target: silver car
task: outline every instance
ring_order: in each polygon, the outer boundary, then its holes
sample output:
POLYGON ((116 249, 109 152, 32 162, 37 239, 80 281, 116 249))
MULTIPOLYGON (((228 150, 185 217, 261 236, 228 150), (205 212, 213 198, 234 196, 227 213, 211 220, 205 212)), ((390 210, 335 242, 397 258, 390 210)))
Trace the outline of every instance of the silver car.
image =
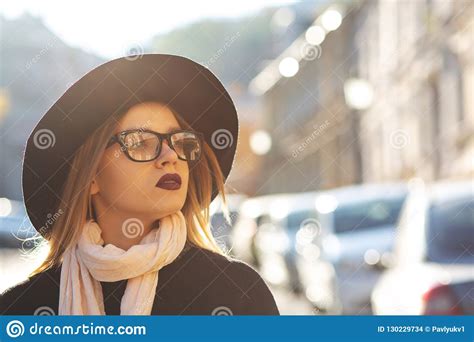
POLYGON ((442 183, 427 186, 420 182, 413 187, 401 215, 397 231, 394 253, 388 268, 377 284, 372 294, 372 305, 375 314, 384 315, 474 315, 474 191, 472 182, 442 183))
POLYGON ((333 298, 332 294, 322 293, 319 286, 320 277, 308 275, 324 272, 334 272, 336 301, 332 301, 333 309, 344 314, 371 314, 370 297, 373 288, 381 273, 374 265, 378 265, 387 253, 391 251, 393 244, 395 227, 401 208, 406 197, 407 191, 405 184, 370 184, 339 188, 322 192, 315 198, 314 206, 316 211, 316 225, 320 227, 320 232, 315 239, 299 249, 313 250, 318 253, 303 253, 298 263, 302 279, 305 279, 306 294, 312 302, 318 301, 323 302, 333 298), (333 270, 326 268, 328 261, 332 266, 333 270))

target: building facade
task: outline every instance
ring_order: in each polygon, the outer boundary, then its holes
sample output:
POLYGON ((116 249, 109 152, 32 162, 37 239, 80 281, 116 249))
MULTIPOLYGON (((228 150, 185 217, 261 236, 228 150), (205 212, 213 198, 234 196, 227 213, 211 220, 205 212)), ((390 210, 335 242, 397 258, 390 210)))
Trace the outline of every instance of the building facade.
MULTIPOLYGON (((297 73, 289 77, 278 77, 261 92, 262 112, 265 119, 265 128, 270 132, 273 142, 271 151, 266 155, 259 194, 316 190, 363 182, 378 182, 404 180, 414 177, 420 177, 428 181, 449 178, 472 177, 474 168, 474 141, 473 66, 474 59, 473 4, 469 1, 439 1, 435 0, 405 1, 376 0, 355 2, 343 9, 341 26, 327 33, 323 41, 309 58, 300 58, 297 73), (348 79, 363 79, 373 91, 370 105, 362 109, 355 109, 348 105, 344 88, 348 79)), ((279 57, 281 61, 297 45, 297 41, 279 57)), ((255 81, 270 71, 264 69, 255 81)))

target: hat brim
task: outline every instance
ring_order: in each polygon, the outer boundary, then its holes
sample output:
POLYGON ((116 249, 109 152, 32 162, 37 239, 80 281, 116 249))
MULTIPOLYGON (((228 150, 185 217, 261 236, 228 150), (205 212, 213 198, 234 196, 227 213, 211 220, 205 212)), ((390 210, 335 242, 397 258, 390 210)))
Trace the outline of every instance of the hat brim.
MULTIPOLYGON (((237 112, 230 96, 218 78, 207 68, 185 57, 165 54, 145 54, 116 59, 103 64, 84 75, 66 91, 42 117, 29 136, 23 158, 22 189, 27 213, 34 227, 44 236, 49 232, 60 203, 63 187, 68 175, 71 163, 75 152, 95 130, 103 124, 110 115, 124 113, 132 106, 139 103, 151 101, 163 102, 171 107, 191 125, 194 129, 203 133, 206 141, 215 153, 225 180, 231 171, 236 150, 239 128, 237 112)), ((212 199, 219 193, 213 184, 212 199)))

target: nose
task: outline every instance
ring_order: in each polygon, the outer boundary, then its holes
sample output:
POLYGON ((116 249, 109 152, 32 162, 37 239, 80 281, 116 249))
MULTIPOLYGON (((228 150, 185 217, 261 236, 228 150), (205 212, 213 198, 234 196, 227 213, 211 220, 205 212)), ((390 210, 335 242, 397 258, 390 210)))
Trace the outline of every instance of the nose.
POLYGON ((162 146, 161 151, 159 156, 155 161, 157 167, 163 167, 167 164, 174 164, 178 161, 178 157, 176 153, 169 145, 168 141, 164 140, 162 144, 162 146))

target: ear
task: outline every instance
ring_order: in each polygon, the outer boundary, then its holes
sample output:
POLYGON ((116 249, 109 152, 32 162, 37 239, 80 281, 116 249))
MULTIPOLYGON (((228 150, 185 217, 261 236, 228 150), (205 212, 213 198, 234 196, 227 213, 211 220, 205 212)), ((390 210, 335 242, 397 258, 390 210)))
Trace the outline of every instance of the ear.
POLYGON ((99 191, 99 187, 96 180, 94 179, 93 178, 91 185, 90 191, 90 195, 94 195, 98 193, 99 191))

